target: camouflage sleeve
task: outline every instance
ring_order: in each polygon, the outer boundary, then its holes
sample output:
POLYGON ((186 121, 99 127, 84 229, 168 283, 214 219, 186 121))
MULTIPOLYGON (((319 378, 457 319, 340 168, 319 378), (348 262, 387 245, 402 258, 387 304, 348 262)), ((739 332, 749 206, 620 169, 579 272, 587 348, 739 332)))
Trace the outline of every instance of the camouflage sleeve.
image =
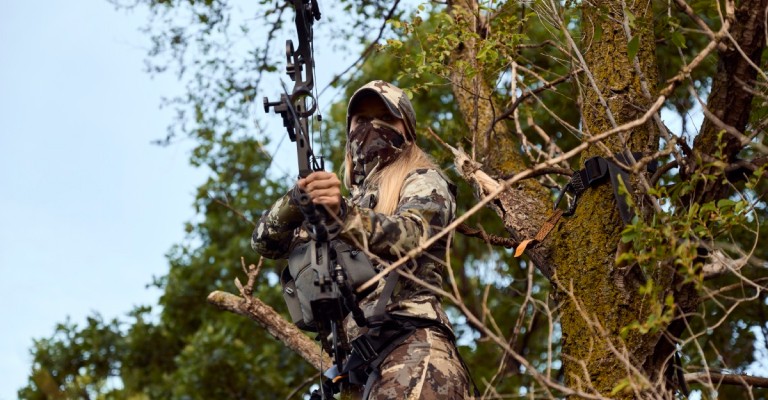
POLYGON ((294 230, 302 224, 304 218, 299 208, 290 201, 292 191, 288 191, 290 192, 281 198, 266 212, 261 217, 252 235, 251 245, 254 250, 266 258, 275 259, 286 258, 292 241, 294 236, 294 230))
POLYGON ((360 243, 375 255, 385 258, 398 258, 413 249, 438 232, 453 220, 455 212, 455 199, 449 184, 439 171, 431 169, 420 169, 410 174, 406 179, 401 190, 401 199, 393 215, 387 215, 375 212, 371 209, 347 203, 347 213, 340 236, 349 243, 360 243))

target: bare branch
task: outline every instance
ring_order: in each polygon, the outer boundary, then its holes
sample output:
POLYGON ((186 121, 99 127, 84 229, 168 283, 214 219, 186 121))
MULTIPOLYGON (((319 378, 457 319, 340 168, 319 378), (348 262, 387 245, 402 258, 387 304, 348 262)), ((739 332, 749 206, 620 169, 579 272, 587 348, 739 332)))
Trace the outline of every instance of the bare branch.
POLYGON ((207 298, 208 302, 220 309, 244 316, 256 322, 265 329, 275 338, 297 353, 318 371, 322 371, 332 365, 331 359, 323 352, 318 344, 308 337, 293 324, 287 321, 271 307, 257 298, 252 298, 249 305, 245 299, 232 294, 220 291, 213 291, 207 298))
POLYGON ((704 279, 710 279, 731 270, 736 271, 740 270, 749 261, 749 256, 745 256, 737 259, 732 259, 720 250, 715 250, 708 256, 709 262, 702 266, 702 271, 704 275, 704 279))
POLYGON ((486 233, 484 229, 475 229, 470 227, 466 224, 462 224, 457 227, 457 231, 462 234, 469 237, 475 237, 483 239, 487 243, 493 245, 502 246, 508 248, 513 248, 517 246, 518 242, 512 239, 486 233))
POLYGON ((768 388, 768 378, 737 374, 726 374, 714 372, 699 372, 697 373, 690 373, 684 374, 684 379, 688 382, 696 382, 709 385, 710 383, 717 384, 739 385, 747 387, 753 387, 768 388))

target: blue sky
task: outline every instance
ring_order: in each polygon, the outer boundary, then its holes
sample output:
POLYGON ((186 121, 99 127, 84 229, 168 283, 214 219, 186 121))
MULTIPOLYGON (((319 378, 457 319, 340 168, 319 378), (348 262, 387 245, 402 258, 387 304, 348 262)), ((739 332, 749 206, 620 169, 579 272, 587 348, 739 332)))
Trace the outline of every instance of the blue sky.
POLYGON ((155 304, 160 292, 144 288, 154 275, 164 275, 168 269, 164 253, 183 238, 183 222, 195 215, 192 206, 194 188, 204 180, 204 172, 188 166, 188 149, 183 143, 164 149, 149 142, 163 137, 172 117, 171 110, 160 110, 160 97, 181 93, 182 87, 171 75, 152 80, 142 69, 148 39, 137 30, 146 19, 143 13, 118 12, 104 0, 69 2, 33 2, 0 0, 0 133, 0 292, 5 300, 0 313, 0 400, 16 399, 16 390, 25 384, 32 360, 29 354, 33 339, 52 335, 55 325, 70 316, 73 322, 80 323, 95 310, 107 318, 122 317, 136 305, 155 304))

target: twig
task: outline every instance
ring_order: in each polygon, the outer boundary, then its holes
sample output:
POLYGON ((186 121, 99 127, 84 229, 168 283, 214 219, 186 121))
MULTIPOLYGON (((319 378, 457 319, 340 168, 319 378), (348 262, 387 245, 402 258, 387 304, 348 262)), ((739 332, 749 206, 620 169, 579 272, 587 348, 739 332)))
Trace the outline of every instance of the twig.
POLYGON ((573 76, 583 72, 583 69, 576 69, 565 75, 543 85, 535 89, 525 91, 513 101, 514 102, 497 116, 493 120, 484 135, 488 136, 498 122, 508 118, 514 114, 520 104, 529 97, 534 96, 539 93, 549 89, 561 83, 568 81, 573 76))
MULTIPOLYGON (((217 198, 212 198, 212 200, 217 203, 225 207, 235 213, 239 217, 250 224, 255 228, 257 225, 256 223, 248 218, 241 212, 230 205, 228 198, 226 202, 225 202, 217 198)), ((225 197, 226 199, 226 194, 225 197)))
POLYGON ((310 376, 298 386, 294 388, 294 389, 285 399, 287 400, 294 399, 297 394, 306 387, 311 384, 315 381, 318 380, 318 376, 310 376))
POLYGON ((247 284, 243 288, 243 296, 247 301, 252 297, 253 289, 256 279, 258 275, 263 264, 264 257, 260 257, 257 265, 250 264, 246 270, 244 257, 241 257, 241 263, 243 270, 246 274, 248 278, 247 284))
POLYGON ((502 246, 506 248, 512 248, 516 247, 520 243, 512 239, 486 233, 485 230, 481 229, 472 228, 466 224, 463 223, 458 226, 456 230, 460 233, 466 236, 471 237, 475 237, 483 239, 487 243, 498 246, 502 246))
POLYGON ((342 72, 333 77, 330 83, 323 88, 320 92, 320 96, 329 88, 336 84, 340 79, 363 60, 369 56, 380 40, 386 27, 387 23, 392 17, 399 4, 400 0, 395 0, 379 30, 377 37, 366 47, 356 61, 352 63, 342 72))
POLYGON ((696 373, 688 373, 683 375, 686 382, 697 382, 706 384, 710 384, 710 382, 719 384, 740 385, 747 387, 753 387, 768 388, 768 378, 748 375, 736 374, 726 374, 715 372, 700 372, 696 373))
POLYGON ((709 27, 703 19, 697 15, 693 9, 683 0, 675 0, 676 4, 702 29, 711 40, 716 40, 716 35, 709 27))

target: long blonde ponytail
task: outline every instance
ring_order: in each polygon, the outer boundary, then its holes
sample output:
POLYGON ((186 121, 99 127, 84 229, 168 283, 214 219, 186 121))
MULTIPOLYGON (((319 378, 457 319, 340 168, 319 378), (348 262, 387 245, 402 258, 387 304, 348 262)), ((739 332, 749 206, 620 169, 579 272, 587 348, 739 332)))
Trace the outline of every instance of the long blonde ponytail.
MULTIPOLYGON (((375 212, 391 215, 395 212, 400 199, 400 194, 407 175, 417 169, 424 168, 430 168, 437 169, 436 165, 426 153, 413 142, 407 142, 400 156, 389 165, 380 171, 366 178, 365 183, 368 186, 378 186, 378 200, 374 209, 375 212)), ((347 152, 345 159, 344 178, 344 182, 347 188, 351 188, 351 177, 352 163, 350 154, 347 152)))

